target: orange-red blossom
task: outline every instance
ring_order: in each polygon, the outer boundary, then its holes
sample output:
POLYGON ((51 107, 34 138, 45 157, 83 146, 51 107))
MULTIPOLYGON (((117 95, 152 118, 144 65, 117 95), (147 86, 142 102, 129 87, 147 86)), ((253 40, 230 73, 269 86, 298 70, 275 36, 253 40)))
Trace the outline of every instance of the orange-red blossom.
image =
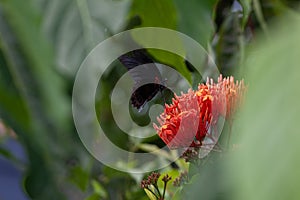
POLYGON ((216 84, 212 79, 207 79, 206 84, 199 84, 198 90, 194 91, 191 89, 185 94, 183 93, 179 96, 175 95, 170 105, 165 105, 165 110, 158 118, 159 125, 153 124, 160 138, 172 149, 187 147, 200 147, 203 140, 208 133, 217 123, 220 116, 224 117, 227 120, 231 120, 238 107, 241 103, 245 88, 243 80, 234 82, 234 78, 230 77, 224 78, 220 75, 216 84))

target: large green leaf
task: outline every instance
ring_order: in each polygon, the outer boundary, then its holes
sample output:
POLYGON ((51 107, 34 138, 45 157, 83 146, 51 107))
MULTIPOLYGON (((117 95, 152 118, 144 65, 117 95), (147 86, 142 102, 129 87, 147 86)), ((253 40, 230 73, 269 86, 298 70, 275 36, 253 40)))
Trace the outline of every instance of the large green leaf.
POLYGON ((191 37, 202 45, 206 50, 208 44, 212 37, 214 30, 214 26, 212 16, 213 18, 213 13, 214 7, 218 0, 192 0, 188 1, 174 0, 178 14, 178 30, 186 34, 191 37))
MULTIPOLYGON (((184 1, 178 0, 174 0, 175 5, 176 7, 178 23, 177 24, 177 30, 187 35, 192 38, 200 44, 204 48, 202 49, 208 50, 210 45, 209 45, 212 38, 214 31, 214 27, 213 16, 215 4, 219 1, 215 0, 204 0, 200 1, 196 0, 184 1)), ((203 61, 202 66, 194 66, 199 69, 199 68, 203 69, 201 73, 209 74, 212 76, 216 75, 208 68, 207 58, 203 61)), ((194 54, 193 49, 186 49, 186 55, 187 59, 193 56, 200 56, 194 54)), ((197 87, 201 79, 199 75, 195 75, 194 80, 193 87, 197 87)), ((204 74, 200 74, 201 76, 204 74)))
POLYGON ((230 179, 237 180, 233 187, 236 192, 236 199, 253 199, 257 200, 261 199, 265 200, 272 199, 298 199, 300 195, 300 173, 299 169, 300 165, 300 159, 299 155, 300 147, 299 143, 300 139, 298 123, 300 119, 299 115, 300 111, 299 101, 300 97, 299 83, 300 43, 299 39, 300 31, 300 20, 298 15, 296 20, 291 18, 287 18, 275 28, 271 29, 273 34, 268 41, 259 40, 259 44, 252 50, 246 66, 248 70, 246 81, 250 83, 245 107, 239 122, 240 130, 234 133, 240 136, 241 147, 236 153, 232 164, 230 168, 231 174, 230 179))
POLYGON ((173 29, 176 27, 176 13, 174 5, 172 1, 173 0, 166 0, 162 2, 163 1, 156 0, 150 1, 144 0, 138 1, 140 0, 134 0, 132 4, 130 14, 133 18, 133 16, 138 16, 141 20, 141 26, 146 27, 151 27, 149 26, 157 27, 161 27, 173 29))
POLYGON ((232 154, 223 153, 219 154, 218 152, 209 154, 207 162, 197 170, 197 175, 191 179, 191 184, 187 184, 180 193, 187 199, 260 199, 264 200, 273 199, 298 199, 300 194, 299 192, 300 166, 299 147, 300 137, 298 129, 298 125, 300 108, 299 104, 300 92, 297 84, 299 80, 300 43, 299 39, 300 29, 299 27, 300 21, 299 15, 296 21, 291 17, 287 19, 272 29, 274 33, 270 40, 260 39, 257 43, 254 48, 250 50, 248 60, 246 65, 247 73, 245 79, 248 84, 248 91, 243 112, 238 114, 234 123, 233 134, 234 138, 233 142, 239 144, 232 154), (292 20, 294 23, 287 23, 292 20), (293 32, 289 31, 293 28, 293 32))
POLYGON ((55 48, 56 65, 61 72, 69 76, 73 77, 77 71, 78 68, 85 57, 97 44, 113 34, 120 32, 122 30, 130 4, 130 0, 119 1, 99 0, 88 0, 84 1, 80 0, 53 0, 49 1, 43 0, 39 0, 40 6, 43 11, 43 24, 44 30, 54 44, 55 48))
MULTIPOLYGON (((150 1, 144 0, 134 0, 130 12, 130 18, 139 17, 142 23, 136 27, 160 27, 172 29, 176 29, 177 25, 177 18, 176 14, 177 14, 175 6, 173 0, 163 0, 165 1, 155 0, 150 1)), ((173 54, 163 51, 152 50, 148 50, 150 54, 152 54, 157 60, 174 68, 184 76, 187 80, 191 82, 191 75, 186 67, 184 62, 184 58, 180 57, 177 55, 173 54)), ((178 39, 174 38, 169 38, 169 42, 174 45, 174 47, 178 50, 181 55, 185 55, 185 51, 184 46, 178 39)), ((151 41, 151 43, 159 42, 159 38, 154 37, 144 38, 146 37, 140 38, 136 36, 133 36, 136 41, 142 45, 143 45, 143 41, 151 41)))

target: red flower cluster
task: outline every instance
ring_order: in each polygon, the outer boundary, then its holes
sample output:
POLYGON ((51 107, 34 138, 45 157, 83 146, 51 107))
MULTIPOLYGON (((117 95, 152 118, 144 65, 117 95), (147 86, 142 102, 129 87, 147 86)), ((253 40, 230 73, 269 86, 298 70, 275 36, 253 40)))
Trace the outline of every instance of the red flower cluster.
POLYGON ((242 99, 245 88, 243 81, 237 81, 234 83, 234 77, 224 78, 220 75, 217 83, 214 83, 212 79, 207 80, 206 84, 200 84, 197 91, 190 90, 185 94, 182 93, 180 96, 175 95, 171 105, 165 105, 165 110, 158 118, 159 125, 153 124, 160 138, 172 149, 187 147, 200 147, 201 143, 208 133, 217 123, 220 116, 222 116, 226 119, 231 119, 242 99))

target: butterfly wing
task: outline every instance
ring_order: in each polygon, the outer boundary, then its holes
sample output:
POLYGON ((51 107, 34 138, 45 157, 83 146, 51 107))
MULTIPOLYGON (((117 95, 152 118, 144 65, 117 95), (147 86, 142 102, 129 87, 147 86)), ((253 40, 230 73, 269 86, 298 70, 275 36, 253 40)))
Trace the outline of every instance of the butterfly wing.
POLYGON ((154 61, 146 51, 145 49, 139 49, 127 53, 123 55, 118 58, 121 63, 129 70, 137 66, 147 63, 154 63, 154 61))
POLYGON ((140 110, 149 101, 154 98, 158 92, 162 90, 161 84, 162 82, 162 78, 160 73, 152 58, 148 54, 145 49, 140 49, 138 50, 132 51, 123 55, 119 57, 119 61, 128 69, 131 76, 134 81, 133 91, 134 91, 131 97, 131 102, 133 106, 140 110))

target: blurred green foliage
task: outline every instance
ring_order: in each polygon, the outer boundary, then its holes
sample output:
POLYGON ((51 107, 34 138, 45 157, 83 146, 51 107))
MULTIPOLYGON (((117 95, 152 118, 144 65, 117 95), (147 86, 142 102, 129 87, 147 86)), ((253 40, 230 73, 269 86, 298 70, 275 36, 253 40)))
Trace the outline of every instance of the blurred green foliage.
MULTIPOLYGON (((72 121, 71 104, 71 94, 74 78, 81 63, 90 50, 106 38, 129 28, 153 26, 165 27, 183 32, 197 41, 213 56, 221 72, 225 75, 234 75, 239 78, 245 77, 249 90, 244 112, 238 116, 234 132, 237 137, 236 142, 241 141, 241 149, 237 150, 232 159, 222 159, 220 165, 204 168, 200 175, 205 174, 200 178, 194 176, 193 183, 181 191, 192 199, 199 199, 202 195, 209 199, 297 199, 299 195, 299 150, 297 126, 299 108, 297 104, 298 92, 299 38, 300 33, 297 9, 298 2, 290 0, 246 0, 234 1, 207 0, 199 1, 193 0, 188 2, 176 0, 157 1, 133 0, 50 0, 0 0, 0 120, 16 132, 18 141, 23 145, 29 161, 25 163, 19 161, 1 145, 6 140, 0 140, 0 155, 17 165, 25 165, 24 182, 24 192, 32 199, 148 199, 138 183, 145 174, 128 174, 111 169, 96 161, 85 149, 79 139, 72 121), (231 170, 225 173, 228 164, 231 170)), ((111 138, 119 147, 129 148, 133 141, 124 134, 120 136, 120 131, 114 122, 110 109, 109 94, 118 79, 126 70, 116 63, 102 79, 101 95, 96 99, 95 107, 101 111, 100 120, 111 134, 111 138)), ((158 51, 149 51, 157 60, 172 66, 194 85, 198 83, 193 69, 186 66, 184 58, 158 51)), ((155 136, 151 140, 139 141, 136 151, 144 151, 147 144, 159 146, 163 143, 155 136)), ((162 171, 170 171, 175 177, 178 171, 171 166, 162 171)), ((187 58, 191 52, 181 44, 184 54, 187 58)))
POLYGON ((299 15, 291 14, 270 30, 275 30, 267 41, 258 40, 254 48, 249 51, 249 58, 246 63, 247 77, 249 84, 248 98, 247 98, 244 110, 239 120, 240 126, 239 132, 235 132, 239 136, 240 148, 233 156, 231 171, 232 176, 236 181, 233 187, 237 195, 235 199, 297 199, 300 197, 299 188, 300 168, 299 145, 300 139, 298 127, 300 109, 299 104, 300 91, 297 83, 299 80, 300 31, 299 27, 300 21, 299 15))

